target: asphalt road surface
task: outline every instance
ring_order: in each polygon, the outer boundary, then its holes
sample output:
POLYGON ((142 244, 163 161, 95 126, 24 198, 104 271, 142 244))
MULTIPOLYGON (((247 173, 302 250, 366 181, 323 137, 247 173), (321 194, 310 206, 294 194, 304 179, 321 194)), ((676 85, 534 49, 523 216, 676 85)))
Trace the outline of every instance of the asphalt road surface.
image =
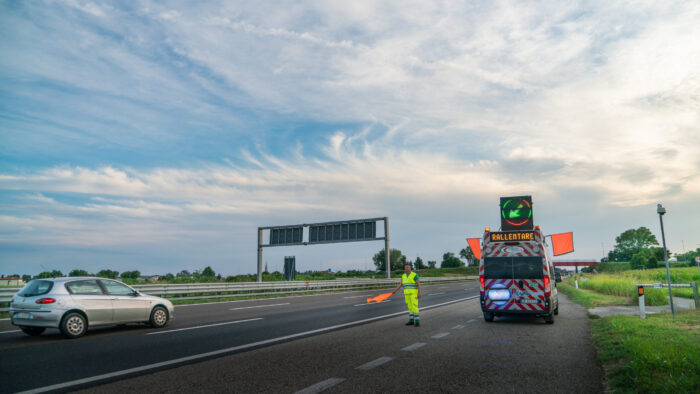
POLYGON ((163 330, 137 326, 93 330, 79 340, 65 340, 55 331, 34 338, 14 331, 7 321, 0 321, 0 392, 14 392, 33 389, 67 391, 82 389, 92 392, 150 391, 155 392, 297 392, 320 392, 394 392, 410 390, 429 392, 478 392, 482 391, 531 392, 601 392, 602 370, 596 365, 585 310, 569 302, 560 294, 561 308, 554 325, 545 325, 541 318, 519 317, 497 318, 495 323, 484 323, 478 304, 478 283, 468 282, 458 284, 425 286, 421 307, 422 326, 417 328, 404 325, 407 315, 402 295, 398 294, 383 304, 365 304, 365 297, 379 293, 370 291, 176 307, 176 318, 163 330))

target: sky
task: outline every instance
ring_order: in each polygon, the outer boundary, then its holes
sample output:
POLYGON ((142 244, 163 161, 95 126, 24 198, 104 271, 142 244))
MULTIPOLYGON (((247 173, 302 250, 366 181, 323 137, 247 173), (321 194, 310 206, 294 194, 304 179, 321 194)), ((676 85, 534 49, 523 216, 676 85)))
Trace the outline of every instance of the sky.
MULTIPOLYGON (((601 259, 614 245, 616 236, 628 229, 646 226, 662 241, 656 203, 666 206, 664 221, 668 248, 674 253, 700 248, 700 3, 683 1, 547 1, 543 2, 397 1, 227 1, 97 2, 76 0, 23 2, 0 0, 0 273, 36 274, 46 270, 137 270, 145 274, 200 270, 207 266, 224 275, 256 273, 257 227, 380 217, 389 217, 391 245, 409 258, 441 261, 444 252, 460 253, 468 237, 481 237, 484 227, 499 228, 499 196, 532 195, 534 218, 546 234, 573 231, 575 251, 564 258, 601 259)), ((343 244, 265 248, 262 256, 270 271, 282 269, 284 256, 295 256, 298 270, 372 269, 372 255, 384 247, 381 241, 343 244)))

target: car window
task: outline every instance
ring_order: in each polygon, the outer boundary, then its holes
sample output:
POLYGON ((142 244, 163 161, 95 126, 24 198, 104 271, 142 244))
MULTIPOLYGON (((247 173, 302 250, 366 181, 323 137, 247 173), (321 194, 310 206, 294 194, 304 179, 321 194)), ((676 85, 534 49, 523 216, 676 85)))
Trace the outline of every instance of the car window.
POLYGON ((97 282, 97 280, 84 280, 80 281, 68 282, 65 286, 70 293, 74 295, 102 295, 104 294, 102 289, 97 282))
POLYGON ((25 286, 21 289, 18 295, 26 297, 39 296, 48 293, 52 289, 53 285, 53 281, 39 280, 35 280, 30 282, 25 286))
POLYGON ((109 281, 103 280, 102 283, 106 289, 108 294, 113 295, 131 295, 135 292, 132 289, 121 283, 113 281, 109 281))

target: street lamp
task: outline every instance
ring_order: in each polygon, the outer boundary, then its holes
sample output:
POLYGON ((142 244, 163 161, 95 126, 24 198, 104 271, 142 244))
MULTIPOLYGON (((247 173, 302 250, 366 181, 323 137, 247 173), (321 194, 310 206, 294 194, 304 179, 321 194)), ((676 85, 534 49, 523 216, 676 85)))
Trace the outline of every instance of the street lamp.
POLYGON ((661 229, 663 246, 665 266, 666 266, 667 280, 669 291, 670 304, 671 304, 672 317, 675 319, 675 313, 673 301, 672 290, 670 276, 669 265, 667 253, 663 223, 662 217, 666 213, 666 209, 660 204, 657 204, 657 213, 659 214, 661 229))

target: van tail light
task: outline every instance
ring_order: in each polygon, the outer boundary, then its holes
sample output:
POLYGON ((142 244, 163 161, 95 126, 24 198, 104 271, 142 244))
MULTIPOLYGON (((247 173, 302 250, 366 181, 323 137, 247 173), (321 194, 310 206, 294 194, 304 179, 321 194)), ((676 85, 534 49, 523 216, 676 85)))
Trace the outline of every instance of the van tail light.
POLYGON ((485 280, 483 275, 480 275, 479 279, 480 283, 480 291, 481 295, 483 295, 485 290, 485 280))
POLYGON ((48 304, 55 303, 56 301, 55 299, 51 298, 42 298, 35 301, 38 304, 48 304))
POLYGON ((544 294, 547 298, 548 297, 551 295, 550 280, 549 276, 545 276, 544 279, 544 294))

